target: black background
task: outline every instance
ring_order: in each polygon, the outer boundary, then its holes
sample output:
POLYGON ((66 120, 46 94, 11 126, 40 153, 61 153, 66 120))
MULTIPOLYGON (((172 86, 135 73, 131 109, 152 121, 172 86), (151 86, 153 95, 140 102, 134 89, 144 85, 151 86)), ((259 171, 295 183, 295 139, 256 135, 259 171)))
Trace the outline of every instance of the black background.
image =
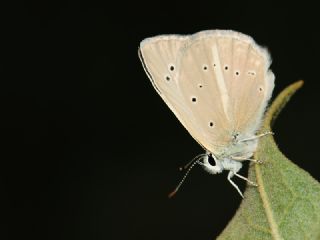
MULTIPOLYGON (((154 35, 171 33, 188 34, 207 29, 233 29, 250 35, 261 45, 267 46, 273 58, 272 69, 276 76, 274 96, 287 85, 303 78, 306 83, 281 114, 274 127, 275 137, 280 149, 293 161, 320 181, 319 138, 319 21, 317 7, 304 2, 300 5, 290 2, 281 6, 277 2, 265 1, 246 2, 242 1, 204 1, 168 3, 162 1, 136 2, 119 2, 95 4, 63 2, 45 3, 41 2, 34 3, 21 2, 10 8, 1 7, 1 39, 5 41, 0 45, 1 99, 1 135, 3 140, 1 154, 1 213, 2 239, 18 239, 30 237, 34 239, 213 239, 221 232, 233 215, 241 201, 240 196, 226 180, 226 173, 214 176, 209 175, 200 168, 196 167, 174 199, 168 200, 167 195, 181 178, 178 168, 203 151, 182 126, 153 89, 138 59, 137 50, 140 40, 154 35)), ((244 183, 236 178, 237 183, 244 189, 244 183)), ((246 176, 247 166, 240 171, 246 176)))

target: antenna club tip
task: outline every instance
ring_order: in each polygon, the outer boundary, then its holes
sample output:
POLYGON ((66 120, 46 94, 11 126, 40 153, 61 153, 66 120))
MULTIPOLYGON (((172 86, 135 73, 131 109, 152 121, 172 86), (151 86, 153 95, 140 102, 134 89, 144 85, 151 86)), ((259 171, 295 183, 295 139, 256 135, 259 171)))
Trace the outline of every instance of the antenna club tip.
POLYGON ((172 191, 172 192, 168 194, 168 198, 172 198, 176 193, 176 190, 172 191))

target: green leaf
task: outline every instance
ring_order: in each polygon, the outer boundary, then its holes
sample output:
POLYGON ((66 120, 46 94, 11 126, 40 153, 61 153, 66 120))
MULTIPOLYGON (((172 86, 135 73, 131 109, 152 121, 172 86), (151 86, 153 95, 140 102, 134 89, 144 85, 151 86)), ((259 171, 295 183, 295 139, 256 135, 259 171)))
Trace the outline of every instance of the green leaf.
MULTIPOLYGON (((261 164, 250 164, 248 179, 257 181, 258 187, 247 186, 242 203, 231 221, 218 238, 219 240, 226 239, 257 239, 261 240, 268 239, 320 239, 320 184, 306 172, 287 159, 279 150, 272 136, 260 138, 258 149, 255 154, 255 158, 265 162, 261 164)), ((270 126, 293 94, 303 85, 303 81, 298 81, 282 91, 267 111, 261 131, 264 132, 270 130, 270 126)))

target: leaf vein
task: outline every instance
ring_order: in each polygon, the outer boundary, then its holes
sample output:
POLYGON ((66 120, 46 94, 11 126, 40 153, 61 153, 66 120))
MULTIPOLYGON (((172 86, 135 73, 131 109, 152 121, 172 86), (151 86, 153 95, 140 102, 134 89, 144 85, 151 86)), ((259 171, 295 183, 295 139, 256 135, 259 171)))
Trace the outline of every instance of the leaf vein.
POLYGON ((282 239, 279 232, 277 225, 274 218, 273 212, 269 203, 269 200, 265 189, 263 180, 262 179, 262 175, 260 169, 260 168, 257 163, 255 166, 257 182, 258 182, 258 189, 260 193, 260 195, 264 208, 270 228, 273 239, 278 240, 282 239))

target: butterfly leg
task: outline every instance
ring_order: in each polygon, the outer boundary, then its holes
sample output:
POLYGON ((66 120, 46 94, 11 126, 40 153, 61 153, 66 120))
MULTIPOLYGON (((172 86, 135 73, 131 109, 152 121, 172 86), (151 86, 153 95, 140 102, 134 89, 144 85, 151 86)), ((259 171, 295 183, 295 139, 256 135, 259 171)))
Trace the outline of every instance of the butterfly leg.
POLYGON ((229 171, 227 178, 228 180, 231 184, 238 192, 241 196, 243 199, 244 197, 238 186, 230 179, 236 174, 232 171, 229 171))
POLYGON ((251 181, 247 178, 237 173, 235 173, 233 174, 240 178, 246 181, 250 184, 254 186, 259 186, 257 184, 251 181))
POLYGON ((233 156, 235 157, 231 157, 231 159, 239 161, 250 161, 256 163, 262 164, 264 162, 261 160, 253 159, 249 158, 239 157, 233 156))
POLYGON ((257 135, 256 135, 252 137, 240 140, 240 142, 249 141, 257 139, 270 134, 273 135, 274 135, 274 133, 270 131, 267 131, 267 132, 257 135))

